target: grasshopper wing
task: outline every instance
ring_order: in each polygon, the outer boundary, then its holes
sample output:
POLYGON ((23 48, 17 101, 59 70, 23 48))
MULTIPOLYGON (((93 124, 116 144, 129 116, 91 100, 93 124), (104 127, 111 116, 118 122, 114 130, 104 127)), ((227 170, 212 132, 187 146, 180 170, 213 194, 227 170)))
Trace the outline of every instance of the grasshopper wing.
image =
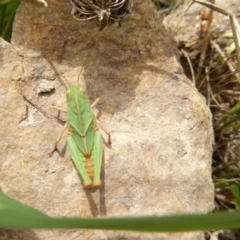
POLYGON ((68 148, 70 152, 70 154, 75 164, 83 179, 85 187, 90 186, 92 185, 92 181, 90 177, 88 175, 87 170, 85 166, 85 158, 83 154, 79 150, 72 136, 68 136, 67 140, 68 144, 68 148))
POLYGON ((78 133, 82 137, 86 135, 86 133, 88 130, 91 123, 95 117, 95 116, 91 108, 87 94, 83 91, 77 86, 71 86, 69 92, 67 96, 67 120, 68 124, 72 126, 78 133))
POLYGON ((99 131, 96 131, 94 140, 94 144, 92 153, 92 157, 94 166, 94 171, 93 186, 95 186, 96 187, 101 185, 100 174, 101 176, 101 167, 103 155, 103 142, 102 137, 99 131))

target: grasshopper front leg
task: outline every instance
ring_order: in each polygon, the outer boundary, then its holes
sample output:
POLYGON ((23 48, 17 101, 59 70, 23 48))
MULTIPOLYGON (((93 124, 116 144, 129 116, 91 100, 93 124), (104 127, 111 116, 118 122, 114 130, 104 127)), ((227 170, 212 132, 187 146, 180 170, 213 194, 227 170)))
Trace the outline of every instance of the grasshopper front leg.
POLYGON ((52 156, 54 152, 55 152, 57 148, 57 144, 58 144, 63 134, 67 127, 67 121, 64 126, 56 139, 55 142, 53 149, 49 154, 49 156, 52 156))
MULTIPOLYGON (((58 136, 55 141, 54 147, 52 151, 49 153, 49 156, 52 156, 54 152, 55 152, 57 148, 57 144, 58 144, 63 134, 67 127, 67 123, 65 123, 65 124, 58 136)), ((66 110, 58 107, 54 105, 53 104, 53 108, 63 112, 67 112, 66 110)))

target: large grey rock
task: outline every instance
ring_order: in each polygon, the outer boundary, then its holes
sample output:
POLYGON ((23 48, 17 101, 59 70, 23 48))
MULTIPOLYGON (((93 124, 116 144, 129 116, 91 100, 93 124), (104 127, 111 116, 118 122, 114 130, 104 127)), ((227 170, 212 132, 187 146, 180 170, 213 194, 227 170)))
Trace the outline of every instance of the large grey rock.
MULTIPOLYGON (((161 215, 181 213, 206 212, 213 210, 213 186, 211 178, 211 156, 213 137, 211 115, 203 98, 184 75, 177 58, 177 53, 172 40, 165 30, 158 15, 154 11, 150 1, 140 1, 134 5, 132 13, 124 19, 120 28, 115 24, 99 32, 95 21, 85 22, 76 22, 70 14, 71 6, 67 1, 50 0, 47 8, 34 1, 22 1, 15 20, 12 45, 1 40, 0 51, 1 60, 0 102, 1 126, 0 185, 3 192, 52 216, 76 216, 80 217, 103 216, 120 216, 161 215), (98 96, 102 97, 100 103, 94 108, 102 124, 112 133, 112 147, 106 146, 102 180, 104 184, 100 190, 84 190, 79 176, 66 149, 66 132, 52 158, 48 155, 62 126, 58 119, 58 112, 50 107, 54 104, 66 109, 64 81, 61 76, 68 78, 71 83, 77 83, 78 73, 83 64, 84 68, 80 75, 80 85, 85 88, 92 101, 98 96)), ((203 233, 152 234, 121 232, 112 232, 85 230, 58 231, 34 230, 34 232, 25 232, 24 239, 43 239, 187 239, 203 239, 203 233)), ((59 118, 65 120, 65 114, 61 113, 59 118)), ((20 239, 16 232, 10 236, 20 239)))

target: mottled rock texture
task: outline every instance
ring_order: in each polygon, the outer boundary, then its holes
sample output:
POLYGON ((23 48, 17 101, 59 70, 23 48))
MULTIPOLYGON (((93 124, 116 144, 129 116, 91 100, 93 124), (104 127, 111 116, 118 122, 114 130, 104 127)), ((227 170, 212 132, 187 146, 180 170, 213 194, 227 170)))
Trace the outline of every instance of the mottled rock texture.
MULTIPOLYGON (((1 130, 0 149, 0 186, 3 192, 52 216, 77 216, 81 217, 157 215, 181 213, 206 212, 213 210, 213 186, 211 176, 211 158, 213 138, 211 115, 203 98, 184 75, 178 60, 177 53, 174 43, 162 24, 161 17, 154 11, 151 1, 136 1, 132 13, 123 20, 120 28, 116 23, 99 32, 96 21, 78 22, 71 17, 71 4, 67 1, 48 0, 48 7, 44 7, 41 3, 23 0, 15 18, 12 45, 1 40, 0 45, 0 99, 1 130), (64 76, 73 84, 78 82, 78 73, 84 65, 79 78, 80 86, 86 90, 92 102, 99 96, 101 101, 93 108, 101 122, 112 134, 112 146, 105 146, 104 166, 102 173, 103 187, 99 190, 84 190, 79 176, 66 149, 66 132, 59 144, 58 150, 52 157, 48 155, 63 124, 65 114, 52 109, 52 103, 66 109, 65 97, 66 89, 64 76)), ((203 233, 150 234, 123 232, 110 232, 86 230, 57 230, 51 231, 36 230, 32 231, 6 231, 11 239, 56 239, 60 240, 75 239, 203 239, 203 233)), ((106 141, 107 137, 103 132, 103 137, 106 141)))

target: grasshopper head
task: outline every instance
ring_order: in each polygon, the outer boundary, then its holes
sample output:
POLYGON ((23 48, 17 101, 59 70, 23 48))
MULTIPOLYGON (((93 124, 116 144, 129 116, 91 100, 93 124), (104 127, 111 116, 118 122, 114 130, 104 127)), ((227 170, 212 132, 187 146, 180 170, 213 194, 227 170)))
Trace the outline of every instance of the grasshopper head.
POLYGON ((80 87, 76 85, 74 85, 70 86, 70 87, 66 93, 67 99, 68 100, 70 101, 72 99, 78 97, 76 98, 84 99, 88 99, 86 92, 81 88, 80 87))

